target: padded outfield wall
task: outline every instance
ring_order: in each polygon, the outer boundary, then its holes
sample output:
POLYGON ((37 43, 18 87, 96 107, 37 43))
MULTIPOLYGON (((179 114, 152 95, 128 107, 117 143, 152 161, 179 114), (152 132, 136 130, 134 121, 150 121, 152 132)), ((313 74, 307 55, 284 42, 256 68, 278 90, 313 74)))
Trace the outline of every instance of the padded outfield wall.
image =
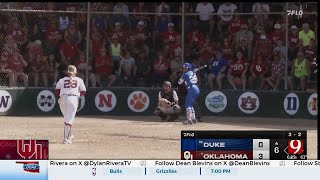
MULTIPOLYGON (((317 93, 296 92, 252 91, 214 91, 202 90, 198 102, 204 116, 226 116, 253 117, 296 118, 302 118, 316 120, 318 104, 317 99, 317 93)), ((100 88, 90 88, 85 96, 79 100, 78 115, 110 115, 133 116, 151 116, 158 102, 157 100, 159 89, 141 88, 112 88, 107 90, 100 88)), ((32 116, 61 115, 59 108, 57 96, 53 94, 53 88, 49 89, 36 88, 20 89, 8 89, 0 89, 0 115, 19 116, 32 116)))

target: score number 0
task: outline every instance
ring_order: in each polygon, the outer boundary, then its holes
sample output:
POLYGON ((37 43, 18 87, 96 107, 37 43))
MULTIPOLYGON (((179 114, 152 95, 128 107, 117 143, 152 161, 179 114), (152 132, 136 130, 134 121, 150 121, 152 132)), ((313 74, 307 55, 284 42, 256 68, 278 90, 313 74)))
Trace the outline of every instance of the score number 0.
POLYGON ((304 149, 303 145, 303 141, 301 140, 289 140, 288 143, 288 153, 291 154, 299 155, 303 153, 304 149))

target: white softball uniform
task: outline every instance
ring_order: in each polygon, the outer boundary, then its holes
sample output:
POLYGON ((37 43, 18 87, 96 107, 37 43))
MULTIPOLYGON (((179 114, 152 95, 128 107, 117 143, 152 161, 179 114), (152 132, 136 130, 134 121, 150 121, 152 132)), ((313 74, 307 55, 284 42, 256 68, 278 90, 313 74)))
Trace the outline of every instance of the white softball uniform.
POLYGON ((59 105, 62 113, 63 114, 65 123, 70 124, 70 126, 73 122, 77 111, 80 94, 81 91, 86 91, 86 88, 82 79, 78 77, 64 77, 58 81, 57 86, 56 84, 56 89, 60 89, 60 97, 58 100, 59 105))

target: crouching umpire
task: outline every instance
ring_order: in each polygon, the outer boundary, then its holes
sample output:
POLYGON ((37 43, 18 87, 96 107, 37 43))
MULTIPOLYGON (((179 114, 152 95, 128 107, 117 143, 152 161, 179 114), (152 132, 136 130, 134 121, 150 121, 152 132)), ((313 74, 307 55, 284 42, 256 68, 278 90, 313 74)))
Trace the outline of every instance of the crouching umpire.
POLYGON ((164 121, 167 120, 165 121, 171 122, 177 119, 178 119, 179 116, 181 112, 181 109, 179 105, 179 100, 176 91, 175 92, 172 88, 171 82, 167 81, 165 81, 162 86, 162 90, 160 91, 158 96, 159 100, 158 106, 154 112, 154 114, 161 117, 163 122, 164 121))

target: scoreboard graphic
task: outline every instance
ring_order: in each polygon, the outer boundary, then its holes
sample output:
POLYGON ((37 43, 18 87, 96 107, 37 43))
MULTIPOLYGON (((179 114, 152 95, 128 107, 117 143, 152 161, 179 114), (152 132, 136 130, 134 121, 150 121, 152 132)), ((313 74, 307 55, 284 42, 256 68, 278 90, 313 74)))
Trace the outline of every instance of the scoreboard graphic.
POLYGON ((184 160, 259 160, 307 160, 307 131, 181 131, 181 159, 184 160))

